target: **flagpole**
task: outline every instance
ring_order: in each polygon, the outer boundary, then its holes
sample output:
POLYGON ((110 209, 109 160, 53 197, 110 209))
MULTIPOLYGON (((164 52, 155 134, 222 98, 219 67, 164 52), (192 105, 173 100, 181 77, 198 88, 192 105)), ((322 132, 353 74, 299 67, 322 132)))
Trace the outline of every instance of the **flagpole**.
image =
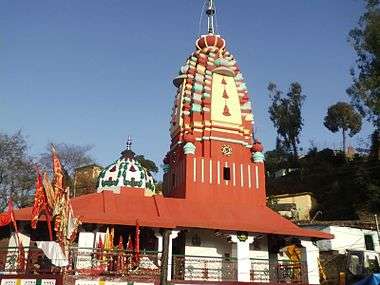
POLYGON ((139 263, 140 255, 140 227, 138 219, 136 220, 136 224, 135 241, 135 260, 137 264, 139 263))
POLYGON ((50 241, 53 241, 52 229, 51 224, 51 218, 50 214, 46 208, 45 210, 46 220, 48 228, 49 235, 50 241))
POLYGON ((18 230, 17 223, 14 216, 13 206, 13 202, 10 196, 8 206, 8 210, 10 211, 11 219, 13 225, 15 230, 17 243, 19 247, 20 243, 19 232, 18 230))

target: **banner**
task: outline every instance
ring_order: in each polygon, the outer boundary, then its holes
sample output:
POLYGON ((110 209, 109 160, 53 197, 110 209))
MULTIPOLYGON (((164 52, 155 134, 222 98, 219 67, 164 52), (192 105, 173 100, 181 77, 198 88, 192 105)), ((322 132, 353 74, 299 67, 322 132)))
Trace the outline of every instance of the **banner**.
POLYGON ((153 285, 156 283, 152 282, 140 282, 114 281, 93 280, 92 280, 76 280, 75 283, 75 285, 153 285))
POLYGON ((56 280, 54 279, 2 279, 0 285, 54 285, 56 284, 56 280))

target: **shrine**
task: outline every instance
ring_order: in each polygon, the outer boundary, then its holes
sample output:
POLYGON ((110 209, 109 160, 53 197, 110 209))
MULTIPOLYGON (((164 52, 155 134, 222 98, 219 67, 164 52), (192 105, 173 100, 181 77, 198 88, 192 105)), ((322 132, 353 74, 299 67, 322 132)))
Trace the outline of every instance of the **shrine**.
MULTIPOLYGON (((126 284, 137 282, 150 284, 169 281, 173 284, 244 282, 252 284, 270 283, 319 284, 318 250, 313 241, 332 238, 330 234, 301 228, 281 216, 266 206, 265 173, 265 161, 262 144, 253 133, 254 119, 251 98, 242 73, 234 56, 229 51, 229 43, 215 31, 214 20, 215 9, 213 1, 209 0, 206 12, 208 23, 207 33, 196 40, 194 52, 188 56, 173 81, 175 92, 169 129, 171 140, 164 162, 163 188, 162 193, 157 193, 153 176, 135 159, 131 139, 119 158, 100 172, 96 192, 71 198, 72 212, 80 221, 77 235, 61 250, 61 261, 52 259, 46 252, 54 248, 40 242, 49 240, 46 233, 43 241, 36 231, 47 231, 44 215, 40 215, 37 230, 29 228, 33 207, 14 210, 14 216, 19 226, 20 238, 25 249, 26 265, 20 269, 17 256, 19 251, 7 252, 0 265, 0 272, 20 278, 20 274, 26 272, 30 276, 46 269, 45 273, 62 274, 62 284, 126 284), (46 266, 41 265, 37 268, 32 265, 40 258, 44 260, 47 255, 46 266)), ((17 249, 18 239, 11 234, 9 244, 17 249)))

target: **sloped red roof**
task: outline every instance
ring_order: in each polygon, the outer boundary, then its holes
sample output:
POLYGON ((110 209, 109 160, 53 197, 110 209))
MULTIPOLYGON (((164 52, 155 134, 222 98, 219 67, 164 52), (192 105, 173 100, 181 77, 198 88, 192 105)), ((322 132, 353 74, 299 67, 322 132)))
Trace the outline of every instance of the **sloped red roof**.
MULTIPOLYGON (((124 189, 120 194, 106 191, 81 196, 71 199, 75 215, 81 217, 83 223, 135 225, 138 218, 140 226, 172 228, 182 227, 193 228, 203 228, 219 230, 244 231, 271 234, 328 239, 333 238, 331 234, 313 230, 302 229, 265 206, 253 205, 247 201, 241 201, 238 205, 233 201, 219 201, 216 196, 214 200, 195 200, 161 197, 163 196, 146 197, 141 190, 132 189, 128 190, 124 189)), ((17 220, 31 220, 31 207, 15 210, 15 216, 17 220)))

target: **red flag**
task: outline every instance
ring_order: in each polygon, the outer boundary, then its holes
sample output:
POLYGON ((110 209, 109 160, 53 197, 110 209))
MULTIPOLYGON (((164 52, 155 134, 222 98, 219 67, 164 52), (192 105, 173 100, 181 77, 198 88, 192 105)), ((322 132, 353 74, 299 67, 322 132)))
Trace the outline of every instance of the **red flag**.
POLYGON ((18 230, 16 220, 14 216, 14 212, 13 209, 14 211, 13 202, 11 198, 10 197, 8 204, 8 212, 10 212, 11 220, 14 226, 15 231, 18 237, 18 230))
POLYGON ((99 236, 99 240, 97 246, 97 259, 100 260, 103 258, 103 254, 104 246, 101 236, 99 236))
POLYGON ((6 213, 1 213, 0 216, 0 226, 4 226, 9 225, 12 221, 15 230, 16 236, 17 241, 20 246, 20 241, 19 234, 16 221, 14 215, 13 207, 13 203, 11 198, 9 198, 8 207, 8 209, 6 213))
POLYGON ((121 250, 125 249, 123 247, 123 239, 121 235, 119 237, 118 249, 121 250))
POLYGON ((124 257, 123 250, 124 252, 123 243, 123 239, 121 235, 120 234, 119 240, 118 247, 117 245, 118 250, 117 265, 117 270, 119 271, 123 271, 124 267, 124 257))
POLYGON ((0 226, 4 226, 9 225, 12 221, 13 204, 11 202, 11 198, 8 203, 8 208, 7 212, 1 213, 0 214, 0 226))
POLYGON ((53 240, 51 224, 51 208, 50 208, 45 189, 42 176, 37 167, 36 188, 34 202, 34 204, 32 210, 32 214, 31 225, 32 229, 36 229, 38 220, 41 213, 43 211, 45 212, 46 220, 48 228, 50 241, 52 241, 53 240))
POLYGON ((138 262, 139 262, 140 256, 140 226, 138 220, 136 220, 136 226, 135 243, 135 261, 138 262))
POLYGON ((34 202, 32 213, 31 225, 32 229, 36 229, 38 220, 40 214, 43 210, 47 210, 47 201, 43 186, 42 179, 42 177, 37 168, 36 188, 34 202))
POLYGON ((6 213, 1 213, 0 216, 0 226, 5 226, 10 224, 11 222, 11 214, 10 216, 9 212, 4 212, 6 213))
POLYGON ((8 225, 12 222, 16 233, 18 233, 18 230, 16 221, 14 216, 13 207, 13 203, 11 198, 9 198, 8 207, 8 208, 7 212, 3 213, 0 213, 0 226, 4 226, 8 225))
POLYGON ((19 241, 18 244, 18 260, 17 258, 18 268, 17 266, 18 271, 22 271, 21 272, 25 270, 25 251, 23 245, 21 241, 19 241))
POLYGON ((133 253, 134 247, 131 234, 129 234, 127 243, 126 248, 127 252, 126 256, 127 256, 126 260, 127 262, 127 266, 130 270, 132 267, 132 262, 135 259, 133 253))
POLYGON ((131 235, 129 235, 127 243, 127 247, 126 245, 128 251, 133 251, 134 247, 131 235))

